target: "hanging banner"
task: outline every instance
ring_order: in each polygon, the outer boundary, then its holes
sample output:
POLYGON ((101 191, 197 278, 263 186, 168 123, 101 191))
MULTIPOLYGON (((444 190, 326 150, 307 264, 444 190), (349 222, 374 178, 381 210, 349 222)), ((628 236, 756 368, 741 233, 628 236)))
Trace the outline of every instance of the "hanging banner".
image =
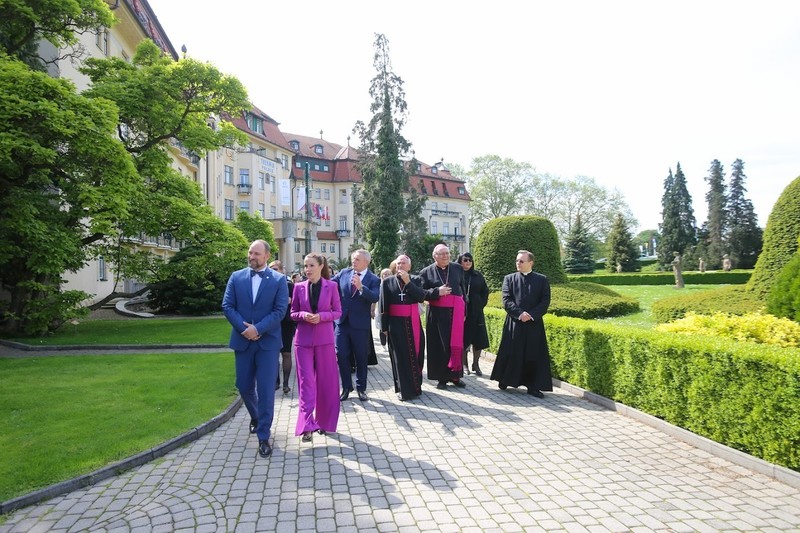
POLYGON ((279 188, 280 202, 281 206, 290 206, 291 200, 291 194, 290 183, 288 179, 280 179, 279 182, 279 188))

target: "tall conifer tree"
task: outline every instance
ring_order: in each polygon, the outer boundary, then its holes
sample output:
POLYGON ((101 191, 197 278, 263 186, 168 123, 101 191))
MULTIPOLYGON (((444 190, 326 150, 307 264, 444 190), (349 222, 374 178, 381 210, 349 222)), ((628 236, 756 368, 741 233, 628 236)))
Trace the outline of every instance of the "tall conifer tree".
POLYGON ((701 245, 697 251, 705 259, 707 268, 714 269, 720 269, 722 256, 725 252, 723 243, 726 227, 726 199, 723 166, 716 158, 711 164, 708 176, 704 179, 709 184, 709 189, 705 196, 708 210, 708 217, 703 229, 701 245))
POLYGON ((577 274, 580 273, 592 273, 594 270, 594 262, 591 256, 591 246, 587 229, 583 224, 579 214, 568 238, 565 248, 564 269, 567 273, 577 274))
MULTIPOLYGON (((407 209, 403 194, 408 190, 408 171, 399 158, 410 150, 410 144, 400 132, 405 123, 407 110, 402 79, 393 72, 389 55, 389 42, 383 34, 376 34, 374 46, 374 64, 377 74, 372 80, 369 92, 373 100, 369 110, 374 114, 367 124, 359 120, 354 129, 361 139, 360 156, 357 168, 362 177, 363 185, 355 196, 355 215, 359 220, 359 227, 373 256, 374 269, 386 267, 396 256, 400 239, 398 231, 407 209)), ((409 207, 410 211, 418 211, 415 198, 409 207)))
POLYGON ((743 170, 744 164, 741 159, 737 159, 732 165, 729 188, 729 195, 727 200, 729 217, 727 239, 727 249, 732 261, 734 268, 752 268, 755 264, 762 247, 763 234, 757 223, 757 218, 751 201, 745 197, 746 189, 744 184, 746 177, 743 170))
POLYGON ((692 206, 692 200, 687 188, 686 179, 678 162, 674 177, 670 168, 668 178, 664 181, 664 193, 662 197, 662 223, 661 228, 662 240, 658 250, 659 260, 662 265, 670 265, 673 258, 673 252, 684 253, 688 247, 696 243, 696 224, 692 206))
POLYGON ((610 272, 615 272, 619 263, 623 272, 632 272, 636 270, 637 264, 638 253, 634 244, 633 239, 625 219, 621 214, 617 214, 614 220, 613 226, 608 238, 608 250, 606 266, 610 272))

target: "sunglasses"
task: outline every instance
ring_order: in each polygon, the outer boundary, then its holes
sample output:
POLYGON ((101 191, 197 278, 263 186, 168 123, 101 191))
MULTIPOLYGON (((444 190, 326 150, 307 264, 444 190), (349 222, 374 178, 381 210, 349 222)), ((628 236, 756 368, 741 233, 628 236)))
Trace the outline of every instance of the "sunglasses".
POLYGON ((472 259, 467 258, 463 258, 462 260, 462 264, 464 262, 468 262, 472 263, 473 262, 472 259))

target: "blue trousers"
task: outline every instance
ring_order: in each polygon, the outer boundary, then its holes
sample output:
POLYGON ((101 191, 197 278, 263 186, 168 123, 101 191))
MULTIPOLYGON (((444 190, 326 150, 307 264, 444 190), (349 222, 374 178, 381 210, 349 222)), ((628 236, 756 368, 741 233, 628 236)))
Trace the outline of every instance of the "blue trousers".
POLYGON ((366 391, 367 381, 367 370, 369 346, 371 339, 371 329, 358 329, 352 328, 348 325, 338 325, 335 334, 338 363, 342 386, 342 390, 354 390, 351 373, 350 354, 354 355, 356 366, 356 390, 361 391, 366 391))
POLYGON ((252 419, 257 421, 257 434, 259 440, 269 440, 274 414, 274 405, 275 383, 277 378, 279 350, 262 350, 256 342, 252 342, 246 351, 235 351, 236 385, 245 406, 252 419))

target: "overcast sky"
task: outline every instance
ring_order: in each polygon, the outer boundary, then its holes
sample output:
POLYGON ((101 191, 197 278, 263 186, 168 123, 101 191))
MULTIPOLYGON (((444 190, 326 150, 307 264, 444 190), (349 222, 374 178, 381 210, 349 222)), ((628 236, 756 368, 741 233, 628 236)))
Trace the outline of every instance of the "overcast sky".
POLYGON ((664 179, 679 161, 686 176, 699 226, 706 218, 706 178, 712 159, 719 159, 727 175, 736 157, 745 161, 746 185, 762 226, 779 195, 800 171, 800 1, 757 1, 505 1, 484 2, 440 0, 267 2, 252 0, 148 0, 176 50, 186 44, 189 56, 211 63, 244 82, 253 103, 278 121, 282 131, 317 136, 322 129, 325 140, 345 145, 356 120, 369 120, 369 80, 374 76, 373 47, 375 32, 387 35, 394 72, 404 79, 409 115, 403 134, 412 142, 418 159, 430 164, 442 159, 469 168, 473 157, 494 154, 533 164, 537 170, 567 178, 582 174, 623 193, 643 229, 658 227, 664 179))

